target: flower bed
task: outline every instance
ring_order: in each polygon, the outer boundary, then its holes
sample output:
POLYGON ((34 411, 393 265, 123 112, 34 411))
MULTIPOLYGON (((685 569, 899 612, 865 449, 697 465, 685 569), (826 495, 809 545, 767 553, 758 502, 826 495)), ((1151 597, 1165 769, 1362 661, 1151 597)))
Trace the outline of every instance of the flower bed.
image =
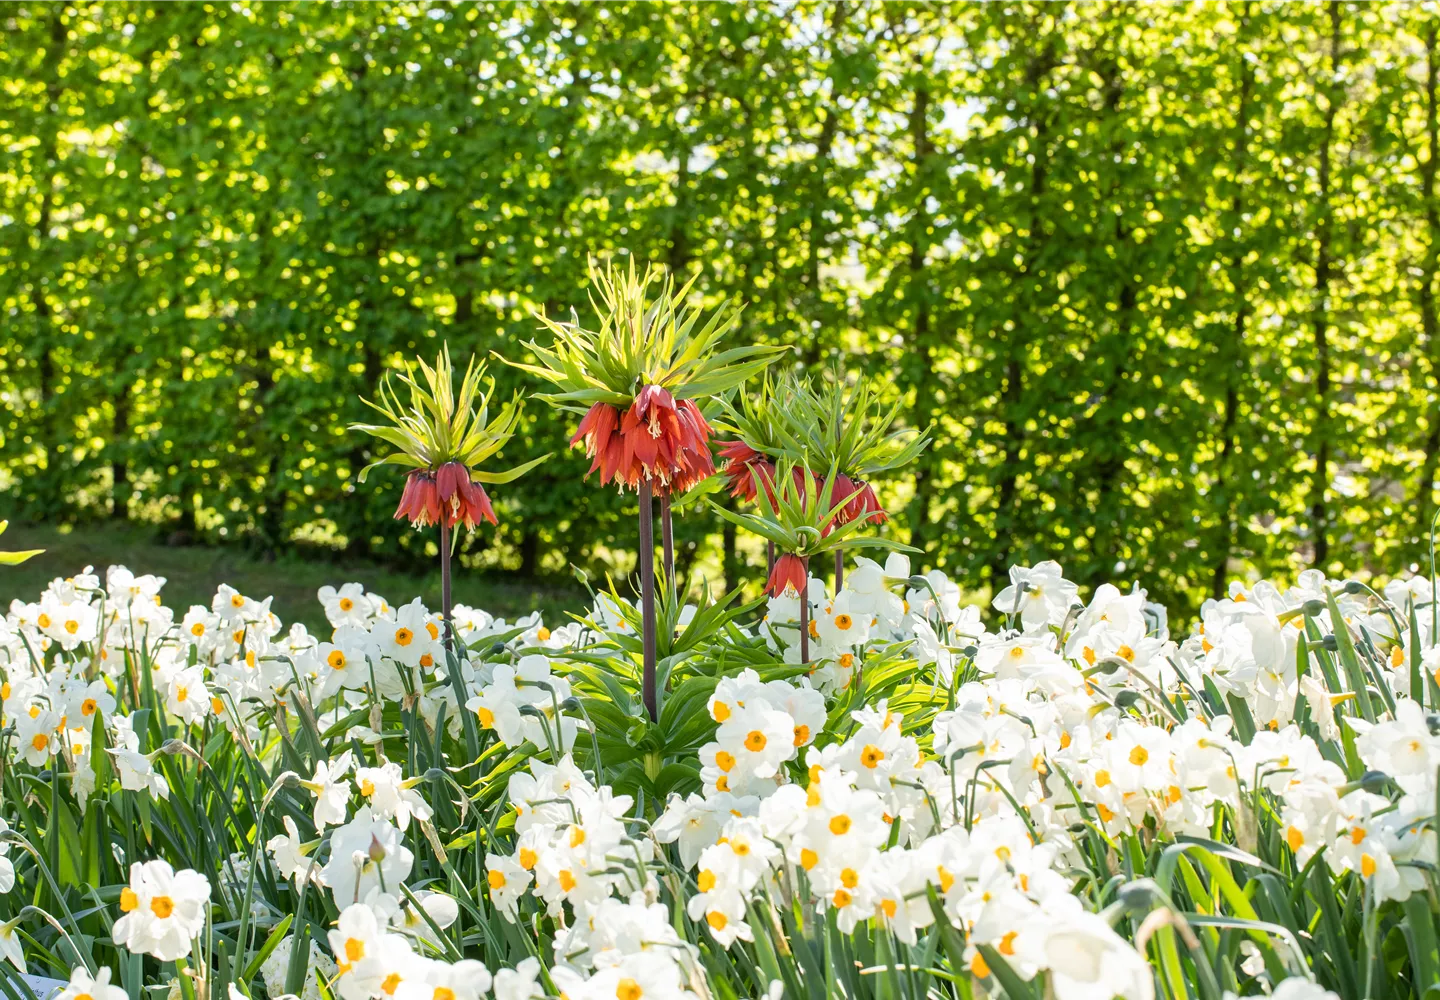
MULTIPOLYGON (((167 608, 160 580, 117 568, 55 581, 35 603, 14 602, 0 632, 5 735, 0 950, 13 968, 72 978, 66 998, 140 996, 152 985, 183 995, 471 998, 818 997, 1204 997, 1417 996, 1436 980, 1437 627, 1429 580, 1396 581, 1380 593, 1306 572, 1296 587, 1237 583, 1184 635, 1170 635, 1164 610, 1107 584, 1082 601, 1054 563, 1016 570, 990 607, 963 606, 953 582, 892 555, 885 564, 854 559, 838 594, 812 577, 804 607, 807 661, 800 658, 801 599, 793 588, 763 602, 658 602, 656 719, 645 712, 643 615, 612 590, 572 622, 500 621, 475 608, 455 607, 456 652, 447 657, 442 618, 415 601, 398 605, 355 584, 320 591, 332 635, 285 627, 264 602, 221 587, 210 607, 167 608)), ((7 965, 0 990, 22 989, 7 965)))

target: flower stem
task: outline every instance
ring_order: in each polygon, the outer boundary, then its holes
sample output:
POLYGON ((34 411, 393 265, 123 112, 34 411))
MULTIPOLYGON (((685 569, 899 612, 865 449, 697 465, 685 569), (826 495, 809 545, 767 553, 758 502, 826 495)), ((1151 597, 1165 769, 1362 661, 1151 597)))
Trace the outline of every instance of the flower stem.
POLYGON ((439 549, 441 572, 442 602, 442 616, 445 627, 444 643, 447 654, 453 654, 454 650, 452 618, 451 614, 452 604, 450 544, 450 529, 442 517, 439 524, 439 549))
POLYGON ((802 584, 799 596, 800 600, 799 622, 800 628, 800 654, 801 664, 809 662, 809 627, 808 582, 809 577, 808 564, 808 557, 802 557, 802 584))
POLYGON ((461 675, 461 660, 454 637, 452 614, 451 561, 451 530, 442 517, 439 524, 440 536, 439 544, 441 569, 443 637, 447 672, 456 698, 467 748, 472 761, 478 759, 480 751, 479 737, 470 713, 464 707, 467 701, 465 685, 461 675))
POLYGON ((844 565, 843 550, 837 550, 834 555, 834 592, 837 597, 843 586, 844 565))
POLYGON ((766 545, 767 559, 767 576, 773 570, 775 562, 775 543, 772 541, 767 541, 766 545))
POLYGON ((652 721, 658 721, 658 711, 656 665, 656 632, 653 513, 652 492, 649 481, 642 479, 639 488, 639 553, 643 631, 643 657, 642 700, 652 721))
POLYGON ((676 584, 673 533, 670 495, 666 493, 660 497, 661 530, 664 572, 666 585, 670 593, 674 594, 676 584))

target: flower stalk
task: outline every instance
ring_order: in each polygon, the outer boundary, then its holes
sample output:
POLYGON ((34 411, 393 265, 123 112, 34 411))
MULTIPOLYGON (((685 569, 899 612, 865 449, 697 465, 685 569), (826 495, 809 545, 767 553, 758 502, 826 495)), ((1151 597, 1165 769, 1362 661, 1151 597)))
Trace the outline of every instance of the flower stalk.
MULTIPOLYGON (((809 664, 809 640, 810 636, 809 599, 808 587, 809 577, 808 557, 800 557, 802 584, 799 592, 800 600, 799 620, 800 636, 800 660, 802 664, 809 664)), ((841 557, 841 552, 837 550, 836 554, 837 562, 841 557)))
POLYGON ((448 659, 455 654, 452 617, 451 535, 449 526, 443 519, 439 526, 439 553, 441 573, 441 598, 444 633, 443 640, 448 659))
POLYGON ((642 626, 642 698, 646 711, 653 723, 658 721, 657 657, 654 564, 653 509, 652 490, 648 479, 642 481, 639 488, 639 534, 638 557, 641 580, 642 626))
MULTIPOLYGON (((458 525, 473 530, 482 522, 499 523, 483 484, 507 484, 548 458, 548 454, 501 473, 485 472, 479 467, 502 450, 517 430, 525 401, 518 391, 493 419, 488 415, 495 382, 485 379, 485 365, 472 357, 457 392, 447 345, 432 366, 420 361, 418 378, 409 366, 397 379, 408 392, 408 404, 401 401, 388 373, 380 384, 376 402, 363 401, 386 419, 382 424, 353 424, 350 429, 361 431, 390 445, 394 450, 363 468, 357 477, 363 484, 369 471, 379 465, 392 464, 410 468, 395 517, 420 528, 438 525, 443 619, 446 668, 459 703, 465 702, 460 670, 461 653, 454 638, 452 584, 453 531, 458 525)), ((472 719, 465 713, 461 718, 469 752, 479 754, 479 744, 472 719)))

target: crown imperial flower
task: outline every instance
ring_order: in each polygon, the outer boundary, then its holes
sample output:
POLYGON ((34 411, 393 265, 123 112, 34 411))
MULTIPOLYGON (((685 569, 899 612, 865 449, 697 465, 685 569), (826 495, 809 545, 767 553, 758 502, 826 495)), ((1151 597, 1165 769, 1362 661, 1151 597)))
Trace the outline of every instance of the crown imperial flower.
POLYGON ((492 421, 489 417, 490 398, 494 388, 493 380, 485 380, 485 365, 472 359, 461 382, 458 396, 454 390, 453 371, 447 346, 438 357, 433 368, 421 360, 419 380, 408 370, 398 379, 410 392, 409 406, 402 404, 388 376, 381 384, 378 402, 364 401, 387 419, 385 424, 355 424, 351 426, 393 446, 396 450, 366 467, 358 476, 362 483, 370 470, 385 463, 411 467, 395 517, 419 527, 440 524, 449 529, 461 525, 473 529, 481 522, 498 523, 484 484, 509 483, 550 456, 538 458, 502 473, 481 472, 479 465, 500 451, 515 433, 523 410, 523 397, 517 392, 492 421))
POLYGON ((539 315, 538 319, 556 338, 550 349, 528 344, 541 363, 515 365, 554 384, 558 390, 538 397, 584 414, 570 445, 582 445, 602 483, 636 491, 643 481, 661 495, 682 493, 715 472, 709 444, 712 430, 695 400, 734 388, 760 370, 781 347, 748 346, 716 351, 720 339, 737 325, 740 311, 724 302, 702 323, 702 310, 689 302, 694 280, 678 288, 662 267, 636 273, 633 257, 627 270, 591 265, 598 329, 584 329, 576 315, 566 324, 539 315))

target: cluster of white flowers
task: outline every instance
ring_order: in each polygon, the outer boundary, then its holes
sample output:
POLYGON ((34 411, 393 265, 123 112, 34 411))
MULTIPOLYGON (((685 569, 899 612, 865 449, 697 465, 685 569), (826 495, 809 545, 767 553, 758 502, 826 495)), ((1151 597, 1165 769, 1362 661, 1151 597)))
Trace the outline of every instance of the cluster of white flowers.
MULTIPOLYGON (((1360 588, 1337 587, 1315 571, 1307 571, 1286 591, 1264 582, 1249 588, 1233 583, 1226 598, 1207 603, 1195 632, 1181 645, 1177 662, 1190 678, 1206 678, 1251 715, 1259 730, 1247 744, 1237 740, 1218 718, 1202 750, 1207 763, 1196 766, 1214 775, 1206 787, 1211 798, 1234 802, 1237 782, 1226 778, 1228 763, 1237 769, 1241 789, 1262 788, 1278 797, 1285 840, 1302 866, 1321 851, 1330 870, 1358 872, 1378 899, 1403 900, 1426 885, 1424 870, 1437 862, 1436 832, 1432 827, 1440 761, 1440 731, 1410 694, 1413 678, 1440 691, 1440 647, 1434 647, 1431 584, 1426 578, 1392 582, 1385 589, 1386 605, 1370 600, 1360 588), (1323 647, 1302 674, 1296 645, 1313 641, 1303 632, 1307 612, 1321 637, 1338 633, 1369 650, 1369 674, 1348 687, 1341 657, 1323 647), (1353 753, 1379 781, 1350 782, 1343 766, 1345 752, 1353 753), (1337 704, 1366 702, 1360 710, 1337 718, 1337 704), (1400 790, 1399 798, 1378 793, 1387 780, 1400 790), (1412 649, 1423 654, 1413 663, 1412 649)), ((1205 796, 1187 790, 1183 801, 1203 805, 1205 796)), ((1202 735, 1192 722, 1187 728, 1191 745, 1202 735)), ((1201 756, 1192 745, 1187 757, 1201 756)))
POLYGON ((473 673, 472 683, 479 692, 467 702, 466 708, 475 714, 482 728, 493 730, 505 745, 513 748, 528 742, 538 747, 564 752, 573 746, 578 727, 577 719, 561 713, 561 706, 572 696, 569 681, 553 673, 551 660, 543 654, 534 653, 520 657, 517 663, 485 664, 473 673))
POLYGON ((572 916, 554 942, 554 961, 548 972, 562 994, 574 998, 690 997, 689 983, 700 974, 695 949, 681 940, 672 923, 669 908, 658 900, 659 890, 654 874, 655 842, 646 836, 632 836, 626 821, 633 799, 596 786, 567 754, 556 766, 532 760, 529 773, 512 775, 507 793, 515 812, 515 850, 509 854, 487 854, 487 881, 491 902, 514 922, 520 900, 531 893, 552 916, 562 916, 567 903, 572 916))
POLYGON ((737 676, 721 679, 708 703, 709 713, 718 725, 714 740, 701 748, 702 777, 707 793, 729 793, 739 796, 763 796, 787 780, 782 767, 822 734, 826 717, 825 698, 818 690, 781 681, 762 682, 754 670, 746 669, 737 676))
POLYGON ((189 954, 193 943, 206 924, 211 891, 208 880, 197 872, 188 869, 177 872, 164 859, 132 864, 129 885, 122 889, 119 906, 122 916, 114 923, 112 934, 114 941, 134 952, 150 954, 162 960, 173 961, 189 954))
MULTIPOLYGON (((447 660, 442 620, 417 600, 398 608, 356 583, 319 592, 333 634, 323 641, 227 586, 178 619, 159 599, 164 580, 117 568, 54 581, 33 605, 15 601, 0 627, 0 706, 16 763, 65 774, 82 809, 97 785, 95 747, 102 739, 122 791, 164 800, 172 795, 165 755, 198 753, 185 738, 163 741, 118 707, 151 701, 183 736, 229 732, 257 757, 274 734, 276 713, 312 713, 322 730, 345 731, 345 740, 281 783, 305 791, 270 830, 258 864, 331 900, 340 916, 325 942, 310 941, 303 996, 522 1000, 556 994, 579 1000, 707 996, 698 940, 726 950, 770 932, 753 915, 774 905, 812 910, 847 934, 864 925, 912 945, 937 920, 961 930, 969 973, 985 980, 997 956, 1025 981, 1044 973, 1049 996, 1151 998, 1155 979, 1145 956, 1075 893, 1094 867, 1093 846, 1214 835, 1218 810, 1235 817, 1237 846, 1250 851, 1262 820, 1277 830, 1299 867, 1320 855, 1331 873, 1359 878, 1376 904, 1423 892, 1438 860, 1434 820, 1440 732, 1411 689, 1440 690, 1440 658, 1429 582, 1392 582, 1383 597, 1308 572, 1292 588, 1234 584, 1179 641, 1144 592, 1100 585, 1086 603, 1055 562, 1015 568, 988 610, 962 603, 960 589, 939 571, 916 577, 902 555, 882 564, 859 558, 838 593, 812 578, 805 591, 809 662, 800 667, 800 596, 772 598, 757 630, 785 681, 746 668, 707 680, 713 734, 700 748, 687 794, 673 794, 653 825, 572 756, 585 717, 574 706, 584 684, 566 660, 632 630, 633 609, 604 594, 585 620, 550 630, 536 614, 511 623, 463 605, 453 611, 458 650, 447 660), (529 758, 527 771, 506 771, 513 822, 486 836, 484 893, 495 910, 521 926, 546 918, 558 929, 541 957, 493 971, 446 948, 441 935, 459 919, 460 901, 415 879, 417 837, 435 843, 434 775, 409 774, 386 754, 403 736, 380 726, 387 704, 460 737, 462 711, 492 741, 529 758), (904 663, 910 699, 862 698, 870 664, 904 663)), ((113 929, 115 944, 168 962, 190 955, 217 907, 236 914, 255 875, 249 856, 233 854, 220 885, 161 860, 133 862, 113 929)), ((295 939, 284 937, 259 968, 271 996, 281 995, 295 939)), ((118 997, 107 976, 76 969, 66 996, 118 997)), ((0 926, 0 953, 23 965, 13 922, 0 926)), ((1297 980, 1265 982, 1277 997, 1319 997, 1297 980)), ((0 838, 0 894, 17 878, 0 838)), ((273 922, 275 913, 252 899, 250 919, 273 922)))
MULTIPOLYGON (((949 920, 966 930, 973 972, 987 971, 977 945, 994 947, 1024 979, 1048 969, 1056 996, 1149 996, 1152 978, 1141 956, 1070 893, 1082 864, 1072 830, 1087 822, 1112 835, 1209 836, 1218 802, 1243 814, 1257 789, 1273 796, 1300 865, 1322 849, 1332 870, 1359 873, 1379 899, 1402 899, 1425 886, 1424 870, 1437 861, 1433 814, 1440 739, 1419 705, 1409 699, 1409 640, 1391 613, 1342 590, 1337 603, 1346 627, 1385 652, 1391 675, 1378 680, 1393 694, 1380 722, 1346 715, 1363 766, 1391 777, 1403 792, 1397 802, 1347 781, 1341 766, 1291 720, 1303 710, 1325 736, 1339 736, 1332 704, 1352 697, 1333 678, 1295 677, 1302 611, 1331 633, 1324 580, 1309 573, 1288 593, 1265 585, 1207 604, 1195 634, 1179 645, 1170 639, 1163 610, 1106 584, 1083 606, 1055 563, 1018 569, 992 603, 1014 627, 988 635, 976 609, 961 609, 943 578, 893 601, 870 586, 879 568, 863 562, 849 589, 827 598, 819 581, 811 580, 815 647, 832 685, 848 683, 853 656, 878 649, 877 636, 913 640, 923 658, 937 633, 971 647, 977 678, 957 687, 950 707, 934 716, 930 760, 885 705, 854 712, 850 738, 809 751, 806 788, 771 777, 790 753, 764 757, 780 726, 764 687, 743 676, 723 682, 712 704, 722 735, 702 752, 706 794, 674 799, 656 830, 698 874, 688 910, 722 945, 753 938, 746 911, 760 891, 780 899, 809 894, 846 929, 871 919, 907 941, 934 919, 926 887, 934 889, 949 920), (1196 713, 1207 680, 1260 727, 1242 740, 1229 713, 1196 713), (726 734, 734 704, 749 697, 746 721, 726 734), (853 634, 869 640, 868 647, 847 644, 853 634)), ((1388 593, 1401 610, 1429 600, 1428 585, 1388 593)), ((771 601, 769 623, 797 620, 792 598, 771 601)), ((946 681, 955 661, 936 656, 937 680, 946 681)), ((900 578, 909 568, 893 558, 882 575, 900 578)), ((1426 654, 1424 673, 1434 675, 1440 654, 1426 654)))
MULTIPOLYGON (((908 652, 922 669, 933 669, 942 683, 948 683, 957 660, 956 647, 972 644, 987 633, 977 606, 961 606, 959 587, 936 569, 922 576, 912 576, 908 557, 893 553, 883 566, 865 557, 856 558, 854 570, 845 577, 845 587, 831 596, 822 580, 812 576, 807 586, 810 678, 815 688, 829 695, 850 685, 869 652, 897 641, 909 641, 908 652), (903 597, 891 590, 897 582, 905 585, 903 597)), ((783 595, 769 599, 765 619, 767 639, 786 663, 800 664, 800 597, 788 589, 783 595)))

